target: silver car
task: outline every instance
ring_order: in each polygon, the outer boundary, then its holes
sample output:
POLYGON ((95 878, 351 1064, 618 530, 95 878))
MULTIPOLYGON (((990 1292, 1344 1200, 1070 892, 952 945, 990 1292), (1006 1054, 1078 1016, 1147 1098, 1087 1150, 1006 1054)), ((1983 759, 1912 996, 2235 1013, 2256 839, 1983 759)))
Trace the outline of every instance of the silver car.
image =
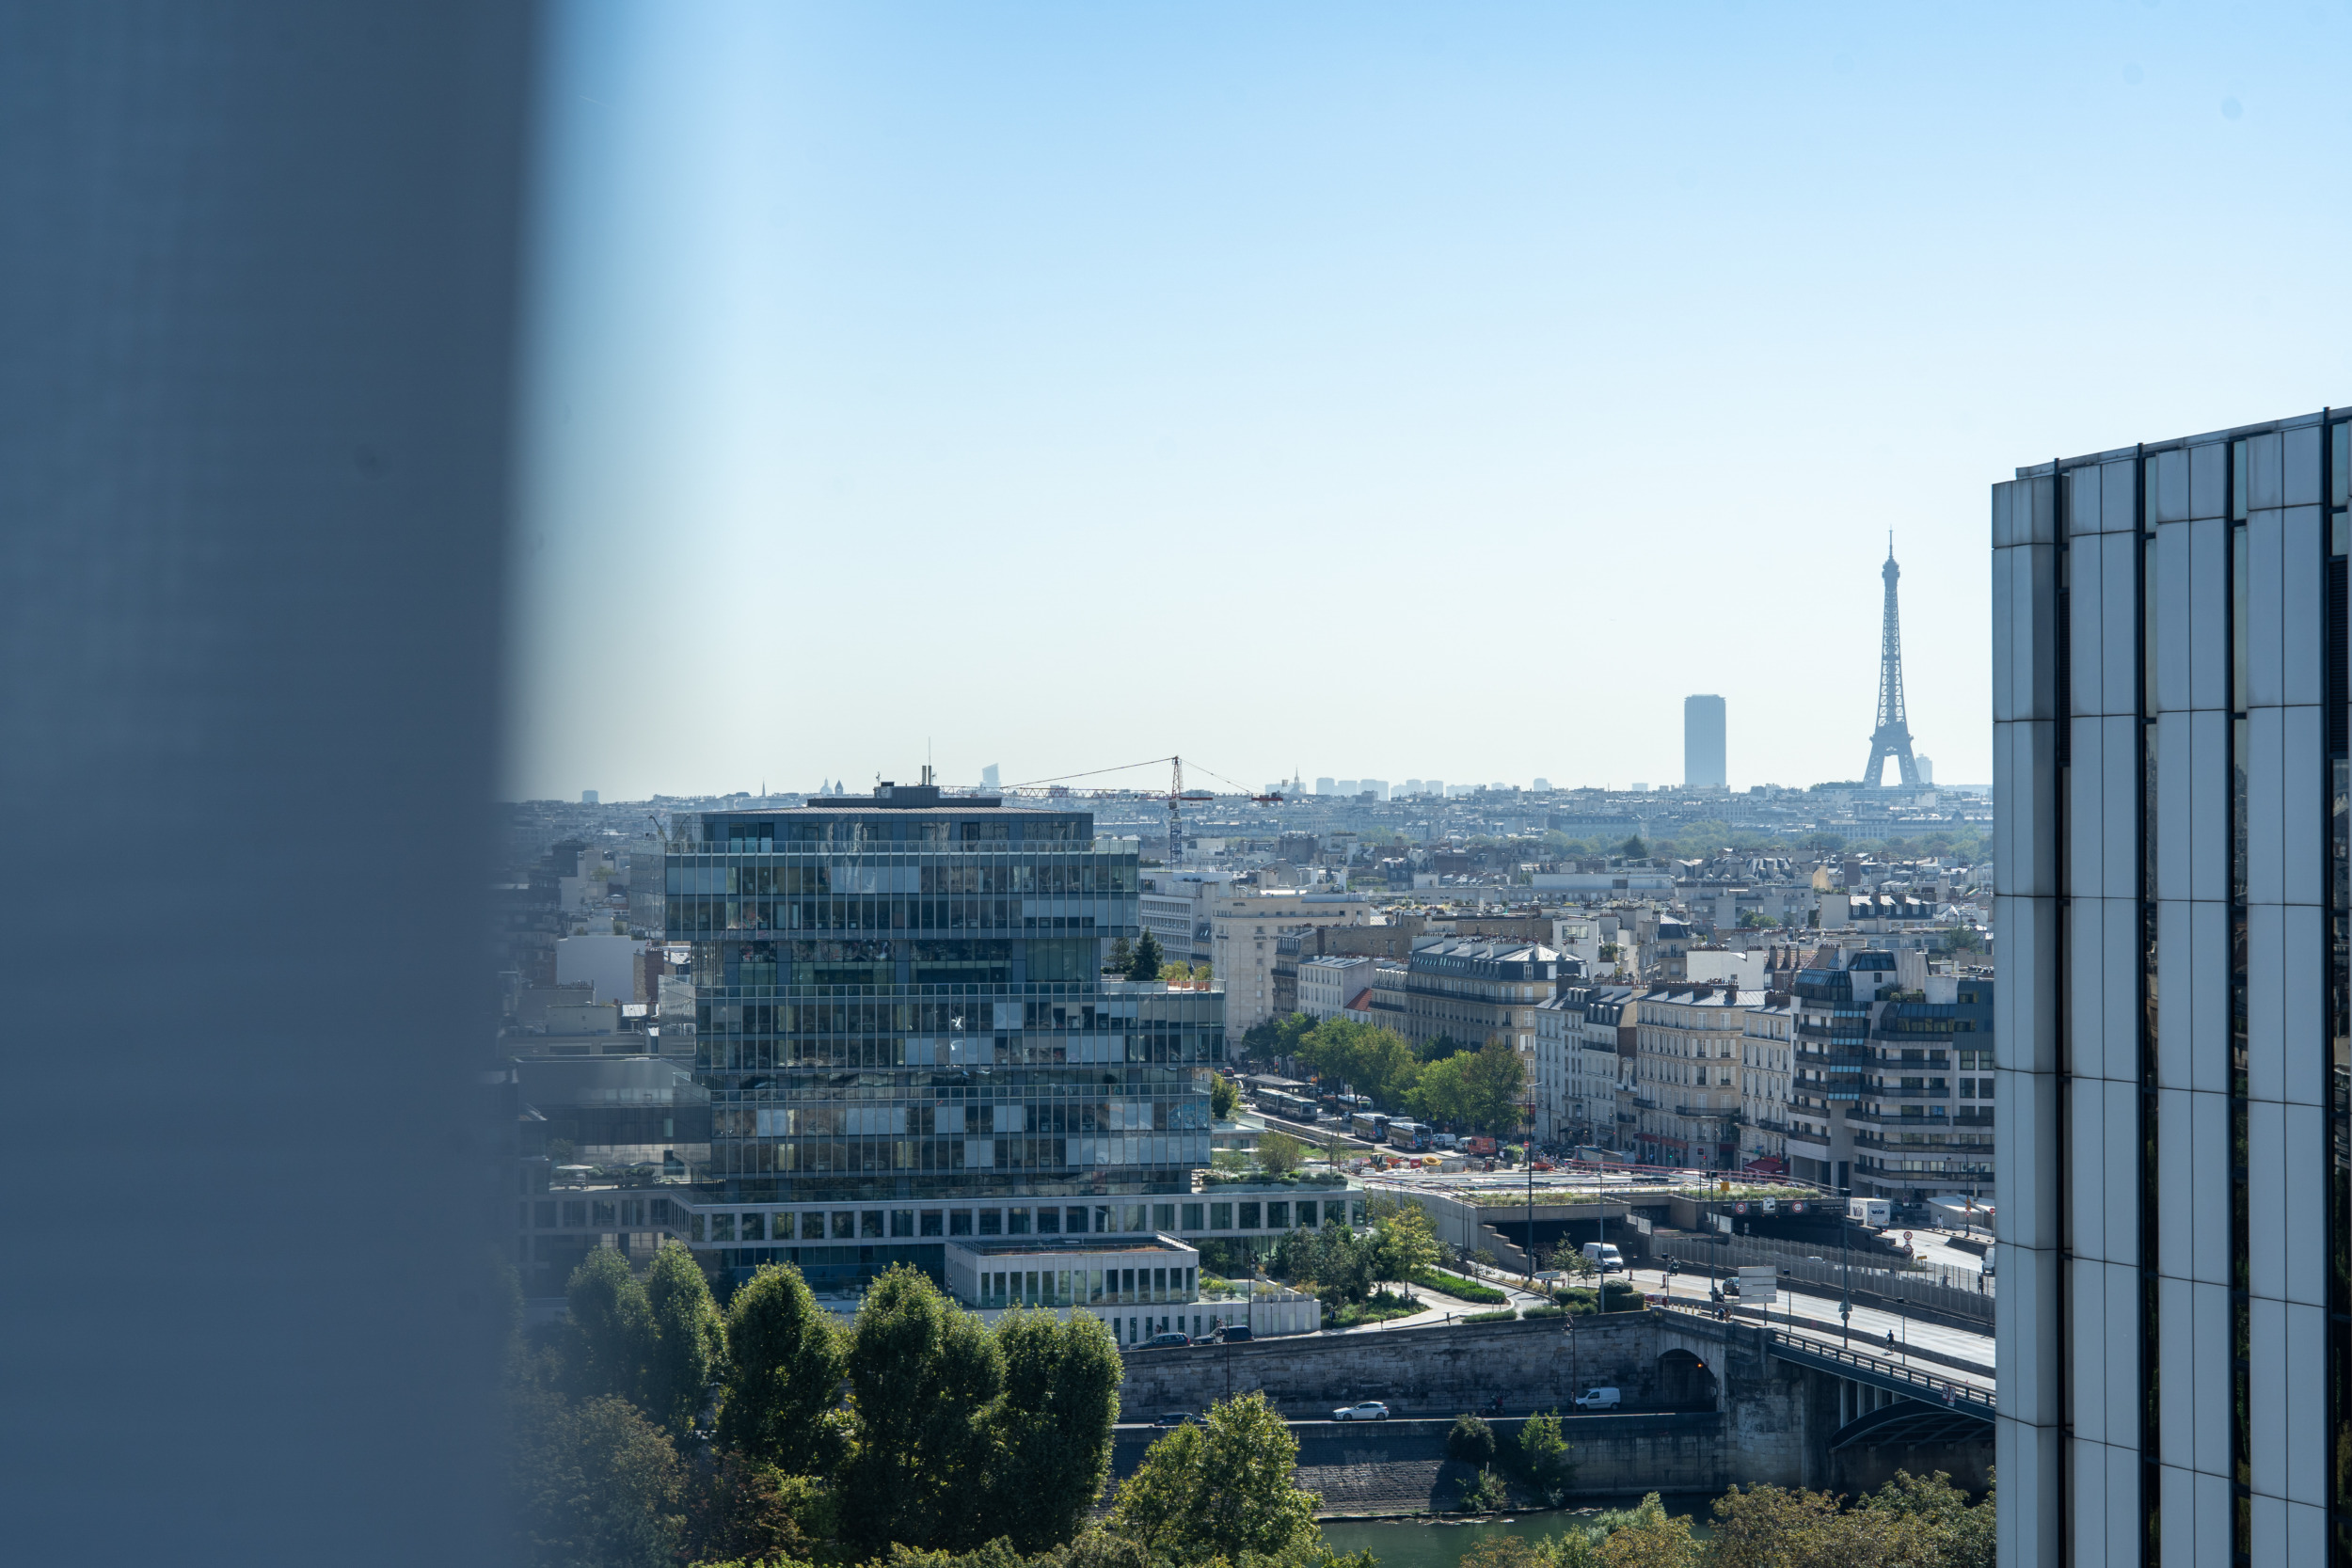
POLYGON ((1334 1421, 1386 1419, 1391 1416, 1389 1407, 1382 1402, 1373 1401, 1336 1410, 1331 1414, 1334 1421))

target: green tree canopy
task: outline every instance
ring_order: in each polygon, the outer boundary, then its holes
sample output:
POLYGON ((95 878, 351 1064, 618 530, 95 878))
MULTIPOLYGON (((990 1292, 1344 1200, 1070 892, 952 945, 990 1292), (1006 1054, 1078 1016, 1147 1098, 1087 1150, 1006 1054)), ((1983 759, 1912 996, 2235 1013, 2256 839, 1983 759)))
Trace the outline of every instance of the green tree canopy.
POLYGON ((1279 1177, 1286 1175, 1297 1168, 1303 1159, 1306 1146, 1297 1138, 1279 1131, 1268 1131, 1258 1135, 1255 1152, 1258 1165, 1269 1175, 1279 1177))
POLYGON ((996 1324, 995 1338, 1004 1370, 1001 1394, 988 1422, 993 1451, 988 1487, 991 1504, 981 1533, 1008 1538, 1018 1550, 1038 1553, 1073 1538, 1100 1497, 1110 1468, 1123 1364, 1116 1340, 1106 1323, 1089 1314, 1074 1313, 1064 1323, 1048 1312, 1009 1312, 996 1324))
POLYGON ((1161 944, 1153 934, 1146 929, 1136 942, 1128 971, 1130 980, 1148 982, 1158 980, 1165 962, 1165 955, 1161 944))
POLYGON ((1375 1263, 1373 1243, 1350 1227, 1334 1224, 1316 1229, 1295 1227, 1278 1241, 1268 1261, 1269 1274, 1310 1289, 1328 1310, 1364 1301, 1371 1294, 1375 1263))
POLYGON ((1239 1100, 1239 1089, 1233 1081, 1221 1073, 1212 1073, 1210 1090, 1211 1106, 1213 1118, 1219 1121, 1230 1121, 1239 1100))
POLYGON ((1155 1560, 1200 1563, 1215 1557, 1237 1563, 1245 1553, 1293 1559, 1312 1551, 1321 1539, 1313 1514, 1321 1498, 1291 1484, 1298 1447, 1287 1425, 1258 1391, 1220 1402, 1210 1409, 1204 1425, 1183 1425, 1152 1445, 1136 1473, 1119 1488, 1113 1511, 1114 1528, 1143 1544, 1155 1560))
POLYGON ((568 1333, 565 1358, 569 1383, 581 1397, 613 1396, 638 1403, 644 1400, 655 1333, 651 1310, 644 1287, 619 1251, 601 1247, 590 1250, 567 1281, 568 1333))
POLYGON ((1569 1457, 1569 1446, 1565 1439, 1557 1411, 1531 1416, 1523 1425, 1519 1436, 1518 1469, 1528 1483, 1542 1495, 1547 1503, 1556 1507, 1567 1489, 1573 1485, 1575 1468, 1569 1457))
POLYGON ((675 1568, 684 1524, 685 1466, 668 1437, 626 1399, 605 1394, 575 1402, 548 1391, 517 1391, 514 1395, 515 1428, 509 1463, 519 1560, 532 1568, 675 1568))
POLYGON ((840 1457, 840 1429, 828 1418, 837 1404, 845 1368, 844 1346, 831 1317, 818 1303, 796 1266, 767 1263, 733 1293, 726 1314, 727 1378, 717 1427, 721 1444, 795 1474, 813 1474, 831 1467, 840 1457))
POLYGON ((837 1479, 844 1531, 854 1544, 875 1551, 894 1541, 923 1546, 968 1547, 983 1516, 988 1436, 980 1417, 1003 1386, 1004 1366, 997 1345, 977 1318, 949 1302, 924 1273, 900 1263, 882 1275, 866 1291, 851 1329, 847 1369, 855 1420, 854 1446, 837 1479))
POLYGON ((1346 1084, 1384 1106, 1401 1107, 1422 1068, 1412 1047, 1400 1036, 1377 1025, 1342 1019, 1327 1020, 1300 1035, 1290 1053, 1325 1080, 1346 1084))
POLYGON ((1477 1052, 1457 1053, 1424 1066, 1407 1101, 1411 1107, 1429 1119, 1470 1127, 1479 1132, 1506 1132, 1518 1128, 1525 1080, 1524 1065, 1518 1053, 1499 1039, 1490 1040, 1477 1052))
POLYGON ((1649 853, 1648 847, 1638 833, 1627 838, 1619 847, 1617 853, 1627 859, 1645 859, 1649 853))
POLYGON ((1372 1215, 1375 1227, 1373 1271, 1375 1279, 1410 1285, 1423 1271, 1435 1265, 1442 1252, 1426 1213, 1418 1203, 1385 1198, 1375 1200, 1372 1215))
POLYGON ((660 1247, 643 1283, 654 1336, 646 1356, 645 1407, 649 1416, 675 1434, 689 1431, 707 1400, 708 1387, 724 1362, 723 1326, 702 1271, 685 1246, 672 1239, 660 1247))

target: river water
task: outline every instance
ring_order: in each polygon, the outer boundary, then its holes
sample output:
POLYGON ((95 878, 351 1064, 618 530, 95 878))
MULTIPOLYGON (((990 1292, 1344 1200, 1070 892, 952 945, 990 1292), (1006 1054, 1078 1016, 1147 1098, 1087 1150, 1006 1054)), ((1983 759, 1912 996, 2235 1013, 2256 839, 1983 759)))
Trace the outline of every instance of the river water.
MULTIPOLYGON (((1510 1535, 1531 1538, 1558 1534, 1569 1523, 1590 1519, 1605 1508, 1629 1507, 1641 1500, 1636 1496, 1576 1509, 1458 1523, 1397 1520, 1327 1523, 1322 1528, 1326 1541, 1338 1552, 1372 1551, 1385 1568, 1455 1568, 1459 1559, 1490 1535, 1510 1535)), ((1669 1514, 1692 1516, 1699 1539, 1708 1536, 1712 1497, 1677 1497, 1665 1501, 1669 1514)))

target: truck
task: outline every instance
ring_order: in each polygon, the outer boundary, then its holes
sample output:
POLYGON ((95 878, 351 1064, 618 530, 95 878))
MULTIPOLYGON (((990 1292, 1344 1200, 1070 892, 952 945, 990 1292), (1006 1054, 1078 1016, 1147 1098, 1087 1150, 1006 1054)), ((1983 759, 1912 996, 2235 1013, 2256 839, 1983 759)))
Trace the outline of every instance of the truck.
POLYGON ((1735 1277, 1724 1282, 1724 1292, 1725 1297, 1739 1300, 1743 1305, 1772 1305, 1776 1300, 1778 1270, 1772 1265, 1740 1265, 1735 1277))
POLYGON ((1892 1206, 1890 1200, 1879 1198, 1850 1197, 1847 1201, 1847 1219, 1881 1229, 1892 1223, 1892 1206))
POLYGON ((1473 1135, 1462 1139, 1460 1146, 1464 1152, 1482 1157, 1492 1157, 1497 1151, 1497 1142, 1490 1136, 1473 1135))

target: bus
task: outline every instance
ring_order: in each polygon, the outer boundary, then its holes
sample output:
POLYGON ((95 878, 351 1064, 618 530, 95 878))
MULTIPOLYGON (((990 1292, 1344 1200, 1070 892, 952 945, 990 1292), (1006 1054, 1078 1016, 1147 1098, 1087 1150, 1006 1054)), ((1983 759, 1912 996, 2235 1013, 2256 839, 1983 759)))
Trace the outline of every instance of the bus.
POLYGON ((1260 1091, 1257 1097, 1258 1107, 1263 1114, 1313 1126, 1318 1117, 1314 1101, 1300 1095, 1271 1089, 1260 1091))
POLYGON ((1431 1130, 1426 1125, 1406 1119, 1393 1119, 1389 1121, 1386 1130, 1386 1140, 1391 1147, 1410 1150, 1421 1150, 1430 1147, 1431 1130))
POLYGON ((1391 1119, 1383 1113, 1366 1110, 1357 1112, 1351 1117, 1349 1125, 1352 1135, 1368 1142, 1378 1143, 1385 1141, 1391 1119))

